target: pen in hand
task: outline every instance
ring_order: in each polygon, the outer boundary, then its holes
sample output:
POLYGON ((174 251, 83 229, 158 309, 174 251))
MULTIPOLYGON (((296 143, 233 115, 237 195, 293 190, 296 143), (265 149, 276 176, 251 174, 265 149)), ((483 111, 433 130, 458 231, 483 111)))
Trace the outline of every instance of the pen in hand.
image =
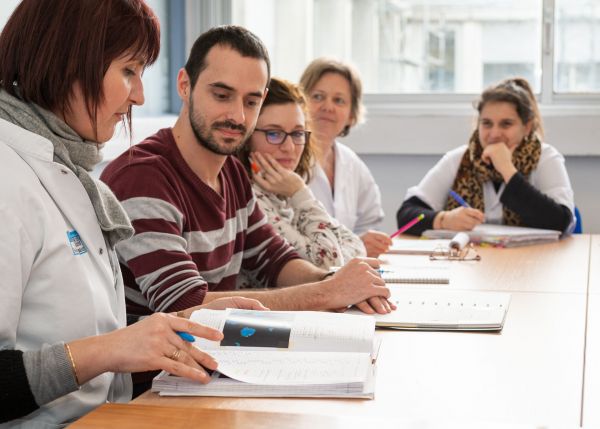
POLYGON ((401 234, 425 218, 425 215, 422 213, 416 217, 403 226, 391 235, 390 236, 392 239, 397 236, 401 234))
POLYGON ((178 335, 184 340, 191 343, 195 342, 195 340, 194 336, 186 332, 176 331, 177 335, 178 335))
POLYGON ((457 193, 453 190, 450 190, 449 193, 450 197, 452 197, 457 203, 463 207, 467 208, 471 208, 471 206, 457 193))

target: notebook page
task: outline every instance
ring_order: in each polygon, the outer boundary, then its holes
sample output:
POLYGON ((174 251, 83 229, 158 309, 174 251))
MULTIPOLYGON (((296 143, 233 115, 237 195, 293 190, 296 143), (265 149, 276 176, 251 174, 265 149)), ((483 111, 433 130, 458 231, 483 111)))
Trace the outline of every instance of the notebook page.
POLYGON ((381 267, 380 274, 386 283, 403 283, 408 284, 412 283, 419 284, 450 284, 451 264, 447 261, 435 261, 423 260, 416 263, 413 258, 405 263, 396 258, 392 264, 386 264, 381 267))
POLYGON ((440 329, 501 329, 510 300, 510 294, 493 292, 449 291, 414 289, 408 289, 396 286, 391 286, 392 295, 391 300, 397 306, 397 310, 385 315, 376 315, 377 325, 382 326, 401 327, 419 329, 435 328, 440 329))
POLYGON ((221 310, 203 309, 192 313, 191 320, 214 328, 223 332, 225 337, 220 343, 200 338, 193 344, 204 350, 235 348, 233 349, 256 350, 275 349, 280 350, 301 351, 361 352, 368 353, 372 352, 375 323, 374 318, 356 318, 346 314, 302 311, 293 312, 279 311, 257 311, 233 309, 221 310))

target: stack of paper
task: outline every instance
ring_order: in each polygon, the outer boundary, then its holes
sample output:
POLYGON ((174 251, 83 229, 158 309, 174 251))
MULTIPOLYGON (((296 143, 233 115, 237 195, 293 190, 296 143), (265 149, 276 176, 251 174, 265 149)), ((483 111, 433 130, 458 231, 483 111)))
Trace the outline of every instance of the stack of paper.
MULTIPOLYGON (((475 227, 472 231, 463 231, 468 234, 472 242, 488 244, 499 247, 513 247, 551 242, 557 241, 561 234, 559 231, 491 224, 482 224, 475 227)), ((457 231, 445 230, 427 230, 423 233, 423 237, 434 239, 448 239, 453 237, 457 231)))
MULTIPOLYGON (((404 329, 450 331, 500 331, 503 327, 510 300, 510 293, 462 291, 458 290, 408 289, 395 286, 391 286, 392 293, 391 300, 397 307, 396 311, 383 315, 379 314, 375 315, 377 326, 404 329)), ((349 310, 350 314, 363 314, 358 310, 349 310)))
POLYGON ((375 320, 371 317, 357 317, 347 314, 312 312, 300 312, 256 311, 232 309, 224 310, 210 310, 202 309, 192 314, 191 320, 219 330, 225 335, 220 343, 198 338, 194 345, 213 356, 219 364, 218 372, 213 373, 211 382, 206 385, 162 372, 153 381, 152 390, 164 395, 229 396, 240 397, 342 397, 373 398, 375 369, 373 355, 375 320))

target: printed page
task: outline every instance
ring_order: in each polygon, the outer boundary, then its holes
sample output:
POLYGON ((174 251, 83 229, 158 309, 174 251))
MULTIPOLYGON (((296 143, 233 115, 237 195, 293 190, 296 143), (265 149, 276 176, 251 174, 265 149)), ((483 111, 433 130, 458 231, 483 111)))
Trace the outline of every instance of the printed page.
POLYGON ((337 313, 315 312, 256 311, 235 309, 221 310, 203 309, 192 313, 191 320, 220 330, 225 335, 221 343, 198 338, 195 345, 204 350, 219 349, 267 350, 272 349, 284 351, 361 352, 368 353, 372 351, 375 323, 374 318, 358 318, 352 315, 337 313))
POLYGON ((276 351, 245 351, 228 349, 212 350, 211 354, 219 363, 218 371, 231 378, 248 383, 267 385, 294 385, 363 382, 366 378, 371 366, 371 356, 367 353, 306 352, 284 353, 276 351))

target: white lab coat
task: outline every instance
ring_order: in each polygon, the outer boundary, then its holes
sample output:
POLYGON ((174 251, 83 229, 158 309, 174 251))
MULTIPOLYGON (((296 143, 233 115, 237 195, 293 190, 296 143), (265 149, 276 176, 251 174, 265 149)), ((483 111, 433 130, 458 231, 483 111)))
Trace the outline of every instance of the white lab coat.
MULTIPOLYGON (((564 163, 564 157, 551 145, 542 142, 542 149, 537 168, 531 172, 527 179, 531 185, 558 203, 567 207, 574 213, 574 195, 564 163)), ((408 189, 405 200, 415 196, 427 204, 435 211, 443 210, 463 156, 467 148, 466 144, 447 152, 442 158, 425 176, 418 185, 408 189)), ((488 181, 483 184, 485 215, 486 222, 500 224, 503 218, 503 204, 499 201, 506 186, 503 182, 497 192, 492 182, 488 181)), ((570 232, 574 226, 574 221, 565 231, 570 232)))
MULTIPOLYGON (((90 200, 82 185, 72 171, 53 161, 53 145, 46 139, 0 119, 0 257, 1 288, 0 311, 0 348, 26 350, 39 350, 44 345, 105 333, 126 325, 123 281, 119 271, 113 272, 109 257, 116 261, 115 252, 108 251, 90 200), (84 244, 80 244, 72 231, 76 231, 84 244)), ((5 425, 9 427, 46 428, 60 427, 60 423, 74 420, 107 401, 128 401, 131 397, 131 380, 129 375, 106 373, 91 380, 80 389, 49 403, 27 416, 27 420, 17 420, 5 425)))
POLYGON ((311 180, 309 186, 317 200, 321 202, 329 214, 355 233, 359 235, 370 229, 377 229, 384 217, 381 201, 381 194, 379 188, 365 163, 348 147, 336 141, 334 145, 335 155, 335 169, 334 176, 335 192, 333 193, 325 172, 317 162, 313 168, 311 180))

